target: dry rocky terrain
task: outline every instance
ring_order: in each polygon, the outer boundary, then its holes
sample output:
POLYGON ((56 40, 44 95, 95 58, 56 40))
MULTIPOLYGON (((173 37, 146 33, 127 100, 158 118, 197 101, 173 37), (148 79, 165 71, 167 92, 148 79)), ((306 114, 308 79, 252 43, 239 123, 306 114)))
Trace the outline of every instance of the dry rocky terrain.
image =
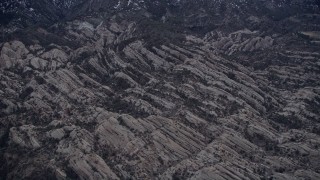
POLYGON ((315 4, 312 10, 295 10, 293 6, 285 7, 294 12, 279 19, 243 9, 235 11, 236 4, 244 1, 229 0, 225 6, 226 10, 212 17, 207 9, 191 9, 182 17, 176 15, 193 6, 192 2, 182 1, 182 5, 170 5, 180 9, 178 13, 168 10, 158 18, 158 14, 138 3, 134 4, 134 10, 115 10, 114 15, 99 13, 79 16, 47 26, 27 26, 14 31, 9 31, 15 24, 3 25, 8 31, 0 44, 0 179, 81 179, 85 180, 112 179, 203 179, 229 180, 274 179, 281 180, 320 179, 320 33, 319 10, 315 4))

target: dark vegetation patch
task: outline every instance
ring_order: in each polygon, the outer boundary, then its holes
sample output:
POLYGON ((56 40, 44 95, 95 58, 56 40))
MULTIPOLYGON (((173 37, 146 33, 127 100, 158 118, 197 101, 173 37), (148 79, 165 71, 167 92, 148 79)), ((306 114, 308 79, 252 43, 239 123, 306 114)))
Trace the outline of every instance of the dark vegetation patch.
POLYGON ((10 23, 11 20, 15 18, 15 15, 12 13, 1 13, 0 11, 0 25, 3 25, 4 26, 10 23))
POLYGON ((19 98, 24 99, 31 94, 34 90, 32 87, 27 87, 27 88, 23 90, 19 96, 19 98))
POLYGON ((183 35, 183 31, 181 27, 177 24, 176 25, 171 23, 164 23, 157 21, 152 21, 154 20, 143 18, 145 19, 141 19, 138 23, 138 29, 137 33, 139 37, 145 41, 150 47, 154 46, 158 46, 164 44, 169 44, 173 42, 176 44, 180 44, 185 41, 185 36, 183 35))
POLYGON ((270 115, 269 118, 270 119, 275 122, 291 129, 302 129, 304 126, 304 124, 302 120, 297 117, 298 116, 292 115, 286 116, 275 113, 270 115))
POLYGON ((1 101, 0 102, 0 109, 5 109, 9 106, 1 101))

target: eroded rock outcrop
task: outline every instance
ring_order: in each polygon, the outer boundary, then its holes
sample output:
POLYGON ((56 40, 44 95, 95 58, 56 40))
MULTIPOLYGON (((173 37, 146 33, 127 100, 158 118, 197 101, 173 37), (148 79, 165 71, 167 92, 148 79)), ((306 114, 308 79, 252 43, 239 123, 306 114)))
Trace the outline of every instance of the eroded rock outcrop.
MULTIPOLYGON (((222 25, 206 26, 211 15, 201 8, 201 14, 187 16, 180 22, 180 18, 170 20, 181 25, 173 32, 167 26, 173 13, 167 12, 157 20, 150 12, 142 11, 143 18, 154 23, 151 29, 145 22, 126 17, 133 14, 115 14, 107 19, 97 16, 84 17, 56 25, 45 31, 46 37, 55 37, 49 45, 40 34, 29 37, 33 41, 15 40, 0 44, 0 161, 0 179, 38 179, 42 177, 49 179, 242 179, 319 179, 320 138, 319 109, 320 102, 319 47, 291 29, 315 28, 313 16, 295 16, 278 21, 256 15, 245 19, 235 27, 230 26, 233 16, 225 16, 223 11, 217 11, 227 22, 222 25), (288 30, 280 34, 276 27, 288 23, 288 30), (158 33, 161 38, 150 36, 150 29, 158 33), (300 17, 308 23, 296 27, 300 17), (211 28, 204 33, 198 33, 197 28, 202 32, 201 27, 211 28), (250 22, 254 30, 243 27, 250 22)), ((237 7, 229 4, 226 12, 237 7)), ((239 14, 235 14, 235 19, 241 19, 239 14)))

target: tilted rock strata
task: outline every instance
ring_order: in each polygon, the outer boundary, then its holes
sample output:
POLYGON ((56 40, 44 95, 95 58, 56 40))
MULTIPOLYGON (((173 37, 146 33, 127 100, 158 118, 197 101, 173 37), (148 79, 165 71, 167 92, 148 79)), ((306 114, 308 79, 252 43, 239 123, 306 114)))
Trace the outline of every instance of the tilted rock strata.
POLYGON ((319 114, 318 108, 320 96, 319 53, 311 46, 295 41, 299 46, 299 50, 286 43, 285 38, 297 39, 301 37, 295 34, 286 37, 269 34, 263 37, 261 31, 252 32, 246 29, 215 37, 216 32, 209 32, 205 37, 188 35, 185 42, 168 43, 151 46, 143 39, 134 39, 137 24, 129 22, 102 21, 98 27, 77 20, 64 24, 64 40, 72 37, 76 39, 80 47, 68 47, 54 44, 47 47, 38 43, 29 44, 16 40, 1 44, 0 73, 0 118, 1 160, 6 163, 1 166, 1 174, 8 179, 34 178, 47 176, 58 179, 177 179, 258 179, 265 178, 290 179, 299 178, 319 179, 320 161, 319 114), (131 25, 127 30, 124 25, 131 25), (269 64, 258 64, 269 61, 269 64))

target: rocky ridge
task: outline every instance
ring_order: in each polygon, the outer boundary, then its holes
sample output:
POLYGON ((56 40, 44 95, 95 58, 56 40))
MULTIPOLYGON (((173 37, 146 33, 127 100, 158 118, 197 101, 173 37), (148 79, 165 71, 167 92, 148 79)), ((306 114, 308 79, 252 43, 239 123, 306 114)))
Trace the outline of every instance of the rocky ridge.
POLYGON ((149 14, 144 10, 134 18, 129 12, 105 17, 87 16, 56 24, 48 28, 40 27, 31 27, 14 34, 12 39, 8 39, 0 44, 0 162, 0 174, 2 179, 268 179, 320 179, 320 133, 319 116, 320 94, 319 83, 320 55, 316 29, 319 25, 314 18, 319 16, 316 11, 311 14, 298 14, 284 18, 279 21, 255 14, 239 21, 240 27, 232 27, 226 22, 212 28, 212 21, 193 22, 199 18, 205 20, 205 13, 195 14, 196 18, 186 17, 181 25, 184 31, 173 32, 171 27, 176 27, 173 20, 174 16, 169 13, 158 18, 159 13, 149 14), (160 37, 149 36, 144 30, 150 29, 160 37), (250 21, 255 28, 243 26, 250 21), (283 29, 274 27, 286 25, 283 29))

